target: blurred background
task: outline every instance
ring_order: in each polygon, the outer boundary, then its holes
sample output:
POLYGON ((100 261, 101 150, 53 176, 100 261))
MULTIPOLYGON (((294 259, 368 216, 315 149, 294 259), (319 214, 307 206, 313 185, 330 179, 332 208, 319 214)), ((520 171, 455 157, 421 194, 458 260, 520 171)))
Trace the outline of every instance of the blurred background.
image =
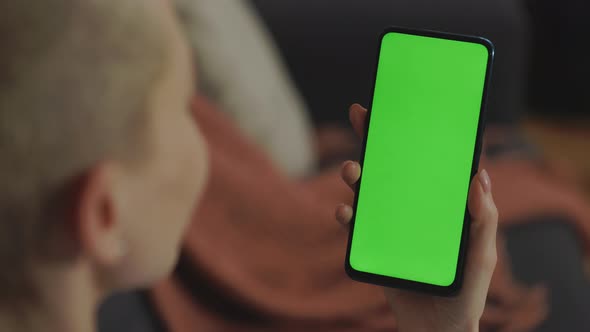
MULTIPOLYGON (((239 209, 226 232, 243 224, 250 225, 225 243, 219 213, 198 218, 198 231, 188 236, 186 249, 171 286, 162 286, 147 294, 117 296, 104 306, 100 322, 102 331, 131 330, 129 317, 155 317, 161 329, 191 331, 178 327, 197 323, 214 331, 270 330, 293 331, 391 331, 395 326, 377 293, 349 282, 341 269, 345 236, 327 236, 317 243, 310 240, 309 228, 318 227, 317 234, 332 234, 335 229, 319 226, 333 222, 329 210, 307 224, 303 216, 293 222, 264 210, 282 207, 281 196, 300 204, 296 211, 313 210, 311 203, 301 201, 301 183, 305 183, 306 195, 326 206, 349 196, 338 192, 336 165, 347 159, 358 159, 359 143, 348 124, 348 106, 355 102, 367 104, 372 85, 379 33, 386 27, 393 25, 483 36, 495 42, 496 58, 489 98, 487 125, 482 164, 490 173, 500 214, 499 264, 492 285, 482 325, 483 331, 590 331, 590 103, 586 95, 590 66, 586 50, 590 28, 590 2, 579 0, 175 0, 179 15, 193 51, 200 91, 244 136, 241 140, 250 141, 273 162, 264 173, 247 175, 275 190, 271 198, 253 183, 241 199, 236 188, 227 189, 235 201, 226 198, 226 206, 263 204, 259 209, 239 209), (286 179, 281 186, 272 186, 275 167, 286 179), (240 242, 241 256, 226 248, 237 248, 240 242), (207 230, 208 223, 216 225, 216 233, 207 230), (299 260, 307 254, 315 259, 299 260)), ((234 161, 242 165, 255 162, 242 155, 234 161)), ((213 177, 229 177, 220 170, 213 177)))
POLYGON ((370 97, 379 31, 390 24, 479 35, 489 37, 497 46, 493 93, 490 98, 490 122, 522 125, 526 135, 537 143, 546 157, 557 162, 565 161, 575 170, 577 179, 588 189, 590 185, 589 170, 590 101, 586 98, 587 80, 590 74, 590 65, 585 52, 590 25, 587 15, 590 7, 586 1, 580 0, 553 1, 549 0, 495 1, 421 1, 399 0, 339 1, 337 6, 331 1, 252 0, 272 33, 293 78, 307 105, 315 125, 337 122, 346 123, 347 115, 343 111, 353 102, 367 103, 370 97))

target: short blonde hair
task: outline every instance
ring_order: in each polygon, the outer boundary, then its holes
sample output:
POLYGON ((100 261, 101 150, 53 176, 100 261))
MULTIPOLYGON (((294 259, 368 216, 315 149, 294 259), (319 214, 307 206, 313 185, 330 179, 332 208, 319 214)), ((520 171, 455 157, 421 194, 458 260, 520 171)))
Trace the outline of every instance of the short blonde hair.
POLYGON ((99 160, 124 150, 131 151, 139 149, 138 139, 145 120, 146 100, 162 68, 165 49, 162 36, 153 15, 142 0, 5 0, 0 3, 0 134, 0 266, 0 297, 4 300, 23 295, 30 282, 27 273, 29 263, 52 252, 46 245, 66 233, 63 215, 69 188, 74 180, 99 160))

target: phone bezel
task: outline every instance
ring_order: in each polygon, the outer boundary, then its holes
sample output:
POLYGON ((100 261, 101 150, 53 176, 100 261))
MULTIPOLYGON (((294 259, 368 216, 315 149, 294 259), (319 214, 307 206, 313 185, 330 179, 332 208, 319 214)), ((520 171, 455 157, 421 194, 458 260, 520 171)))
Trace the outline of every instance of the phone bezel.
MULTIPOLYGON (((469 232, 471 220, 466 204, 457 268, 454 281, 448 286, 441 286, 381 275, 355 270, 350 263, 350 254, 358 201, 358 191, 355 197, 353 207, 353 216, 351 221, 345 263, 345 271, 351 279, 358 281, 387 287, 398 288, 443 296, 452 296, 458 293, 462 286, 466 252, 467 252, 469 232)), ((470 179, 470 184, 478 171, 482 145, 482 138, 485 127, 486 104, 492 69, 494 54, 494 46, 487 38, 431 30, 427 30, 398 27, 389 27, 382 32, 379 39, 377 58, 374 69, 374 76, 371 94, 365 126, 365 132, 359 164, 363 165, 364 160, 373 100, 380 54, 383 38, 389 33, 399 33, 469 42, 484 45, 488 51, 488 59, 479 118, 470 179)), ((359 189, 362 179, 362 174, 359 183, 359 189)))

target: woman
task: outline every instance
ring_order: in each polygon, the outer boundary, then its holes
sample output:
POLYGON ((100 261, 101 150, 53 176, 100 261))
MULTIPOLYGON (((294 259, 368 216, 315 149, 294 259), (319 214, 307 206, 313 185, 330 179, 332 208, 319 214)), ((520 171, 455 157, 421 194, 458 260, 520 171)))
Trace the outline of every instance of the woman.
MULTIPOLYGON (((183 232, 200 197, 207 177, 207 155, 204 141, 187 108, 193 92, 193 79, 188 50, 168 1, 103 0, 99 1, 49 0, 44 2, 16 0, 0 4, 0 36, 6 47, 0 56, 0 172, 0 261, 11 268, 0 271, 0 331, 94 331, 95 310, 101 300, 112 292, 149 285, 166 276, 177 260, 183 232)), ((473 222, 463 290, 455 298, 442 298, 391 289, 384 290, 402 331, 477 331, 496 258, 495 243, 497 216, 487 172, 481 171, 470 188, 469 208, 473 222)), ((350 161, 343 168, 343 180, 352 187, 360 175, 360 165, 350 161)), ((361 135, 366 110, 355 104, 350 111, 351 122, 361 135)), ((338 221, 348 223, 352 212, 350 206, 339 206, 336 211, 338 221)))

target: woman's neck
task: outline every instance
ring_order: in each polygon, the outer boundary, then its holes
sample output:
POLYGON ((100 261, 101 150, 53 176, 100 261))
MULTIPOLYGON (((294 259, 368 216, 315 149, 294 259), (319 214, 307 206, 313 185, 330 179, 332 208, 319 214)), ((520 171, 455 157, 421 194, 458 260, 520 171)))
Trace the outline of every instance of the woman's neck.
POLYGON ((82 268, 74 268, 66 272, 62 271, 44 271, 40 273, 35 273, 36 276, 41 276, 38 288, 39 299, 34 304, 27 301, 28 305, 4 307, 0 311, 0 331, 15 332, 95 332, 95 314, 99 296, 94 286, 90 272, 82 268))

